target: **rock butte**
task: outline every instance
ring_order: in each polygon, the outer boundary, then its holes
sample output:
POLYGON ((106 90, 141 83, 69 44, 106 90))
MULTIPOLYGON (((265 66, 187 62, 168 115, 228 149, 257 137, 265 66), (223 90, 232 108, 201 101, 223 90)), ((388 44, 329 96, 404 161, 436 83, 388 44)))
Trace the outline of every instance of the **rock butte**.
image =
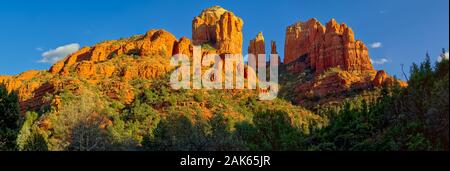
POLYGON ((339 24, 334 18, 324 26, 317 20, 313 18, 305 22, 299 22, 286 28, 285 53, 284 63, 288 66, 288 71, 292 73, 301 73, 307 70, 312 71, 316 77, 315 79, 306 83, 297 86, 294 92, 298 93, 297 103, 304 103, 306 98, 324 97, 330 94, 337 94, 357 89, 365 89, 398 83, 401 87, 407 84, 388 75, 384 71, 375 71, 369 57, 368 49, 361 40, 356 40, 353 30, 345 24, 339 24), (333 70, 331 74, 326 74, 325 71, 333 70))
POLYGON ((194 45, 202 45, 207 44, 211 45, 218 50, 218 54, 242 54, 243 36, 242 29, 244 23, 242 19, 234 15, 234 13, 228 11, 218 6, 214 6, 214 7, 206 9, 198 16, 193 19, 192 24, 192 36, 194 45))
MULTIPOLYGON (((195 17, 192 23, 192 41, 185 37, 178 39, 172 34, 164 30, 151 30, 144 34, 125 39, 108 41, 89 47, 85 47, 53 65, 48 71, 28 71, 16 76, 0 76, 0 82, 5 84, 9 91, 14 91, 18 93, 22 111, 37 110, 46 104, 54 105, 58 98, 57 94, 65 89, 77 92, 85 84, 95 85, 106 95, 113 99, 119 100, 127 104, 134 100, 134 87, 127 81, 135 79, 152 79, 167 73, 173 69, 169 64, 169 59, 172 55, 181 54, 192 56, 193 45, 210 45, 215 49, 205 49, 204 55, 209 53, 230 54, 242 54, 243 34, 242 35, 243 21, 232 13, 220 7, 216 6, 204 10, 199 16, 195 17), (46 101, 43 97, 48 93, 56 95, 53 101, 46 101), (140 56, 140 58, 120 58, 124 55, 131 56, 140 56)), ((339 25, 335 20, 331 20, 326 26, 321 25, 317 20, 312 19, 304 23, 300 22, 288 27, 286 32, 285 61, 289 72, 298 73, 308 69, 313 69, 317 76, 331 68, 340 67, 343 71, 323 78, 317 78, 310 82, 297 86, 294 91, 298 94, 298 102, 302 102, 302 97, 344 92, 356 87, 364 88, 395 83, 397 80, 389 76, 383 71, 375 71, 372 67, 366 46, 360 41, 355 40, 353 32, 346 24, 339 25)), ((255 39, 250 42, 249 53, 265 53, 264 37, 262 33, 257 35, 255 39)), ((277 54, 276 43, 271 41, 271 50, 272 54, 277 54)), ((245 70, 251 69, 246 66, 245 70)))
POLYGON ((305 65, 299 66, 298 70, 302 71, 307 68, 313 69, 316 73, 320 74, 329 68, 338 67, 346 71, 358 71, 363 72, 369 70, 373 70, 367 48, 361 41, 355 40, 353 30, 345 24, 340 24, 335 20, 333 19, 324 26, 318 21, 315 19, 311 19, 306 22, 299 22, 286 28, 285 54, 284 63, 287 64, 294 62, 298 60, 304 61, 305 65))

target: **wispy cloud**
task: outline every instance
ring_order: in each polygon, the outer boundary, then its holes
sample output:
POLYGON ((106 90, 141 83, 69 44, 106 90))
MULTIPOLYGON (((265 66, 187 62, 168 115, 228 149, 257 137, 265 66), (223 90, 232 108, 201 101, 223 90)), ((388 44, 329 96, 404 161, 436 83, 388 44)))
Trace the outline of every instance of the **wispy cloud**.
POLYGON ((389 60, 385 58, 380 58, 382 59, 371 59, 371 62, 374 64, 378 65, 382 65, 389 62, 389 60))
POLYGON ((444 59, 449 60, 449 52, 447 52, 443 55, 438 57, 437 61, 440 62, 444 59))
POLYGON ((42 54, 42 59, 37 62, 41 63, 48 63, 53 64, 64 58, 68 55, 73 53, 79 50, 80 49, 80 45, 77 43, 71 43, 73 44, 69 44, 58 47, 56 49, 52 49, 43 53, 42 54))
POLYGON ((370 47, 374 49, 380 48, 384 45, 380 42, 375 42, 371 44, 370 43, 370 47))
POLYGON ((42 47, 38 47, 34 49, 37 51, 44 51, 44 49, 42 47))

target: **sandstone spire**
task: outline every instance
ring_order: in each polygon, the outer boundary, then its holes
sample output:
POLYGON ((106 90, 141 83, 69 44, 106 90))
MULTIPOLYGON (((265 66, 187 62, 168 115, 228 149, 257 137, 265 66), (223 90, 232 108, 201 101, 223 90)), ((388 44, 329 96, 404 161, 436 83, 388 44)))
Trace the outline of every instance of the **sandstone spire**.
MULTIPOLYGON (((271 54, 274 54, 279 55, 278 50, 277 52, 277 47, 276 42, 272 40, 271 43, 271 54)), ((278 63, 280 66, 281 62, 281 58, 282 57, 278 56, 278 63)))
POLYGON ((275 41, 271 41, 271 54, 278 54, 276 42, 275 41))
POLYGON ((248 49, 248 53, 250 54, 254 54, 256 56, 260 54, 266 54, 265 47, 265 42, 264 37, 262 32, 259 32, 255 39, 250 40, 250 44, 248 49))
POLYGON ((255 39, 250 40, 250 44, 248 48, 248 54, 251 54, 255 56, 256 58, 256 66, 258 66, 258 60, 260 55, 266 55, 265 47, 265 43, 263 33, 261 32, 259 32, 255 38, 255 39))

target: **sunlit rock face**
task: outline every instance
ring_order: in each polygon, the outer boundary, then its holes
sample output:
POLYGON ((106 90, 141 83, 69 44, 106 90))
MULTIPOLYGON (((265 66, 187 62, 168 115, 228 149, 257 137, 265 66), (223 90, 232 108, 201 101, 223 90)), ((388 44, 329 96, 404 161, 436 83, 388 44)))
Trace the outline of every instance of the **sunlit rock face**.
POLYGON ((218 53, 223 54, 227 53, 230 54, 242 54, 243 37, 242 30, 244 23, 242 19, 234 15, 234 13, 228 11, 219 6, 215 6, 204 10, 199 16, 195 17, 192 23, 192 36, 194 45, 199 45, 208 44, 212 46, 217 49, 218 53))
MULTIPOLYGON (((319 74, 330 68, 338 67, 346 71, 360 71, 373 70, 368 51, 368 49, 363 42, 356 40, 352 29, 345 24, 340 24, 335 20, 333 19, 324 26, 318 21, 315 19, 311 19, 306 22, 299 22, 288 27, 286 31, 285 54, 284 64, 288 64, 301 59, 307 65, 304 67, 309 67, 319 74)), ((305 68, 300 68, 300 72, 305 68)))

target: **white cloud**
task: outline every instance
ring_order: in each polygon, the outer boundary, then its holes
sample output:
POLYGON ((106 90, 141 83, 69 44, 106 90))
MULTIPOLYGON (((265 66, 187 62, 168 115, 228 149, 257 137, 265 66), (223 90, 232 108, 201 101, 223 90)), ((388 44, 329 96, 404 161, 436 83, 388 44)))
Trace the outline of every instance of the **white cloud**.
POLYGON ((389 62, 389 60, 385 58, 380 58, 382 59, 374 59, 376 60, 372 59, 371 58, 371 62, 374 64, 378 65, 382 65, 389 62))
POLYGON ((80 45, 77 43, 71 43, 73 44, 69 44, 58 47, 56 49, 52 49, 43 53, 42 54, 43 59, 37 62, 44 63, 48 63, 53 64, 66 57, 66 56, 71 54, 79 50, 80 49, 80 45))
POLYGON ((38 48, 35 48, 35 50, 40 51, 44 51, 44 49, 40 47, 36 47, 38 48))
POLYGON ((370 43, 370 47, 374 49, 380 48, 384 45, 380 42, 375 42, 371 44, 370 43))
POLYGON ((447 60, 449 60, 449 52, 446 52, 443 56, 439 56, 437 60, 439 62, 441 62, 443 58, 447 60))

